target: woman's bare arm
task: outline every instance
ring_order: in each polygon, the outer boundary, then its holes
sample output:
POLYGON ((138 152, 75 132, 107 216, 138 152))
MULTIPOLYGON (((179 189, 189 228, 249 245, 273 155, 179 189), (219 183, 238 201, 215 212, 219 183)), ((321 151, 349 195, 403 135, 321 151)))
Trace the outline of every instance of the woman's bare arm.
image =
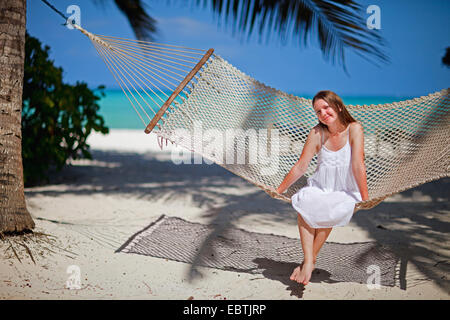
POLYGON ((284 192, 303 175, 306 171, 310 162, 320 146, 320 128, 316 125, 309 133, 304 146, 300 157, 298 161, 294 165, 284 179, 276 191, 280 194, 284 192))
POLYGON ((361 124, 356 122, 351 124, 350 131, 350 142, 352 150, 351 162, 352 168, 353 173, 361 195, 363 201, 369 199, 368 192, 367 182, 366 169, 364 161, 364 133, 363 128, 361 124))

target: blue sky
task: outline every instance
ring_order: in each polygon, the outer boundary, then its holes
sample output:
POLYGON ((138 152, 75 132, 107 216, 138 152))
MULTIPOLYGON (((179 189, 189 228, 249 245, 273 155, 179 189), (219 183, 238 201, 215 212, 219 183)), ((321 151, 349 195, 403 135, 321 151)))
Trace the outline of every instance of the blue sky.
MULTIPOLYGON (((372 4, 378 5, 381 10, 381 34, 387 43, 385 50, 391 61, 388 65, 375 66, 349 50, 345 51, 348 76, 338 64, 334 65, 324 59, 321 51, 313 39, 307 48, 300 47, 292 40, 283 46, 274 34, 269 42, 260 43, 255 32, 249 42, 238 35, 233 35, 231 28, 219 23, 219 19, 207 8, 201 8, 190 5, 191 1, 144 0, 148 6, 150 15, 158 21, 158 33, 155 39, 160 42, 202 49, 214 48, 216 53, 247 74, 272 87, 294 94, 310 96, 320 90, 328 89, 345 96, 377 96, 412 97, 424 95, 449 87, 450 81, 450 69, 442 65, 441 60, 445 52, 445 48, 450 46, 450 0, 398 0, 394 1, 356 0, 365 8, 372 4)), ((62 26, 63 19, 38 0, 27 0, 27 31, 51 47, 51 59, 63 68, 65 82, 74 83, 78 80, 87 82, 92 88, 103 83, 108 89, 119 87, 87 37, 76 30, 70 30, 62 26)), ((93 33, 128 38, 135 37, 126 19, 111 2, 104 7, 94 5, 94 0, 49 0, 64 13, 68 6, 74 4, 80 6, 82 27, 93 33)))

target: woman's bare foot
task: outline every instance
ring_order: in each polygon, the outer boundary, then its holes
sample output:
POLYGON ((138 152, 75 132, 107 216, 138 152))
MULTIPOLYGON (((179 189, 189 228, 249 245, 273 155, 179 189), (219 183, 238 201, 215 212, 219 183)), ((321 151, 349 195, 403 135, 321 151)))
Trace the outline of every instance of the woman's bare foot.
POLYGON ((311 276, 312 273, 315 268, 315 264, 316 263, 307 261, 305 262, 304 262, 300 273, 297 278, 297 282, 304 284, 302 285, 306 285, 309 283, 311 276))
POLYGON ((290 280, 295 281, 297 281, 297 279, 301 271, 302 265, 303 267, 303 262, 297 267, 296 267, 290 277, 290 280))
MULTIPOLYGON (((302 263, 297 267, 294 270, 290 277, 290 280, 295 281, 301 284, 305 284, 304 281, 304 272, 302 275, 302 272, 303 266, 305 262, 303 260, 302 263)), ((313 267, 310 273, 309 274, 308 283, 311 276, 312 272, 315 268, 316 260, 315 258, 313 261, 313 267)))

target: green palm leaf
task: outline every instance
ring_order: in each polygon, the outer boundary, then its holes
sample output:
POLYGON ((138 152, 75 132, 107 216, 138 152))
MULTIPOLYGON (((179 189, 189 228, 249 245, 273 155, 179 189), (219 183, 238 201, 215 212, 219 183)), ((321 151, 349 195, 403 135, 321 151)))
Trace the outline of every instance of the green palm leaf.
MULTIPOLYGON (((211 6, 212 11, 228 25, 232 24, 233 34, 237 31, 249 39, 257 27, 260 40, 264 35, 268 42, 272 33, 276 33, 284 45, 289 37, 298 42, 300 46, 308 47, 308 37, 316 36, 321 50, 325 59, 339 62, 346 71, 344 49, 350 49, 363 58, 377 65, 379 62, 388 63, 389 59, 381 49, 386 44, 378 30, 371 30, 367 28, 365 19, 367 15, 360 5, 351 0, 196 0, 192 2, 197 6, 211 6)), ((156 31, 156 20, 149 16, 141 0, 114 0, 115 4, 127 17, 138 39, 145 40, 151 40, 156 31)), ((93 0, 97 3, 105 4, 106 0, 93 0)), ((174 1, 168 1, 170 5, 174 1)))
POLYGON ((326 59, 332 59, 334 63, 338 59, 345 69, 344 49, 351 49, 360 56, 376 64, 381 61, 386 64, 390 60, 381 49, 385 43, 378 31, 367 28, 365 19, 367 15, 360 5, 351 0, 209 0, 197 0, 197 4, 210 2, 212 8, 219 16, 224 18, 225 23, 232 24, 234 33, 236 29, 250 37, 257 26, 260 38, 265 35, 268 42, 272 33, 276 32, 283 43, 290 37, 297 40, 301 46, 308 46, 308 36, 316 36, 321 49, 326 59))
MULTIPOLYGON (((114 3, 118 8, 127 18, 137 38, 141 40, 145 40, 150 41, 154 40, 153 35, 157 32, 156 24, 156 20, 151 17, 147 12, 148 10, 144 5, 143 1, 139 0, 114 0, 114 3)), ((102 0, 94 0, 94 3, 99 4, 103 6, 107 3, 109 3, 112 1, 102 0)))

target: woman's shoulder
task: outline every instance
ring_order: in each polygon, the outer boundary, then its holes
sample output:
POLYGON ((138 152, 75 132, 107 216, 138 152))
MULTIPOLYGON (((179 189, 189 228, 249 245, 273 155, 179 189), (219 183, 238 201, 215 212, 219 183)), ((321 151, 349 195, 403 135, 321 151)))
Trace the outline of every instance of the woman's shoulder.
POLYGON ((320 124, 318 124, 312 128, 311 129, 308 134, 307 140, 311 141, 318 147, 320 146, 322 131, 320 124))
POLYGON ((355 121, 349 124, 349 135, 350 141, 359 140, 363 139, 364 135, 364 131, 363 127, 359 122, 355 121))
POLYGON ((359 133, 363 133, 364 130, 362 124, 357 121, 356 121, 349 123, 349 128, 350 134, 354 133, 355 134, 359 133))
POLYGON ((318 124, 311 128, 311 129, 309 133, 309 136, 315 136, 320 137, 320 136, 322 133, 323 128, 322 127, 320 124, 318 124))

